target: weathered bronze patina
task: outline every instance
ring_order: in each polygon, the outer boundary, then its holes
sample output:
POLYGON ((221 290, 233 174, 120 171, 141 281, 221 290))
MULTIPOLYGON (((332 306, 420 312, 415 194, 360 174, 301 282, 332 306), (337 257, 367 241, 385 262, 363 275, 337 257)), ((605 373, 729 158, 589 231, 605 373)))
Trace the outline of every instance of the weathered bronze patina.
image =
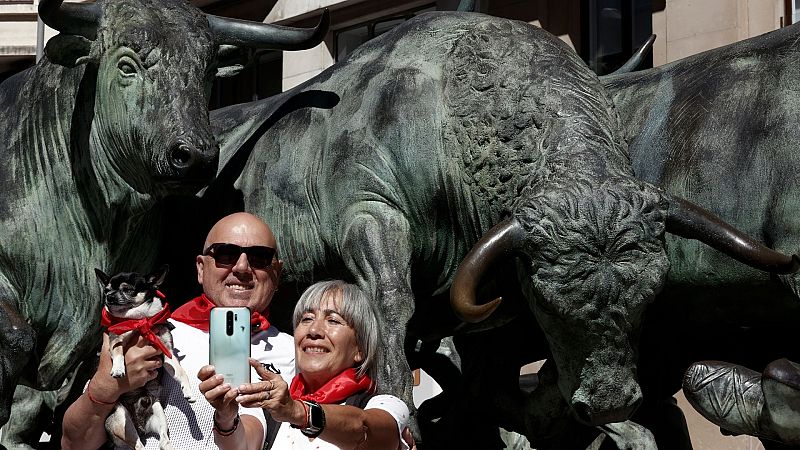
MULTIPOLYGON (((797 259, 775 253, 697 207, 634 177, 616 113, 597 77, 560 40, 528 24, 476 14, 432 13, 420 16, 366 44, 344 60, 298 88, 271 99, 211 112, 225 165, 205 196, 211 204, 239 202, 241 207, 266 219, 277 234, 288 281, 305 282, 332 275, 354 280, 367 292, 372 293, 383 324, 384 357, 380 388, 411 400, 411 384, 403 346, 433 333, 432 327, 452 333, 458 324, 447 312, 446 294, 467 251, 484 235, 477 252, 505 241, 507 250, 489 251, 518 290, 511 289, 531 308, 546 334, 559 375, 546 380, 576 417, 588 424, 601 424, 628 419, 642 398, 635 376, 636 339, 642 312, 662 286, 669 267, 664 239, 665 228, 710 244, 756 267, 782 272, 797 270, 797 259)), ((508 429, 521 430, 534 439, 547 425, 515 417, 491 416, 508 429)), ((482 319, 490 310, 470 307, 469 295, 454 296, 458 311, 471 320, 482 319)), ((473 291, 490 261, 468 257, 468 265, 479 266, 462 292, 473 291)), ((494 383, 515 386, 520 367, 512 379, 493 379, 494 383)), ((532 407, 546 412, 553 404, 540 403, 532 407)))
MULTIPOLYGON (((700 205, 777 251, 795 253, 800 246, 800 130, 800 94, 800 23, 785 28, 700 54, 654 69, 603 79, 622 118, 635 176, 700 205)), ((797 274, 777 275, 760 272, 730 259, 718 251, 695 242, 667 237, 667 252, 671 267, 663 290, 645 317, 639 377, 649 395, 645 396, 638 420, 654 430, 660 448, 689 448, 685 424, 669 398, 680 389, 684 371, 694 361, 711 359, 726 361, 759 371, 778 358, 800 359, 795 329, 800 319, 800 303, 797 274)), ((760 406, 754 402, 748 415, 759 416, 760 406)))
MULTIPOLYGON (((93 267, 121 270, 150 270, 156 256, 160 219, 155 210, 158 200, 169 194, 192 194, 209 181, 217 170, 218 147, 211 132, 207 109, 207 87, 217 72, 231 73, 217 54, 220 45, 293 49, 315 46, 326 32, 326 23, 316 29, 301 30, 207 16, 183 0, 113 0, 81 5, 44 0, 38 4, 43 21, 61 32, 47 43, 46 56, 38 65, 0 83, 0 152, 4 161, 0 169, 0 228, 5 239, 0 248, 0 425, 7 423, 14 390, 19 382, 39 390, 59 390, 80 361, 86 359, 98 344, 100 296, 92 279, 93 267)), ((47 420, 36 420, 34 410, 47 403, 42 399, 24 404, 15 413, 15 423, 33 427, 43 426, 47 420)), ((18 432, 6 427, 3 440, 14 439, 18 432)), ((37 438, 37 433, 19 433, 37 438)))

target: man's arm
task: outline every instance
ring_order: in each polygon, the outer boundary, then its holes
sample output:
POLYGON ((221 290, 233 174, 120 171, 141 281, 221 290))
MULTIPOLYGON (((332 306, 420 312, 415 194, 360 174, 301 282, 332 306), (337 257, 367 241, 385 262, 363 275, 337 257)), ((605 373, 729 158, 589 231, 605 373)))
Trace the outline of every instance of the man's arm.
POLYGON ((108 349, 109 345, 108 336, 104 334, 98 368, 81 396, 67 409, 62 424, 62 435, 61 445, 62 449, 98 449, 108 440, 105 428, 105 420, 112 411, 119 397, 125 393, 143 386, 158 375, 158 369, 162 364, 161 352, 150 344, 146 339, 140 337, 134 345, 125 350, 126 376, 118 379, 110 376, 112 362, 108 349))
POLYGON ((263 447, 264 437, 264 430, 260 420, 250 415, 238 415, 239 405, 235 400, 238 394, 235 388, 224 382, 223 377, 216 374, 213 366, 207 365, 200 369, 198 377, 201 381, 199 388, 207 400, 215 410, 214 417, 214 434, 215 442, 221 450, 259 450, 263 447))

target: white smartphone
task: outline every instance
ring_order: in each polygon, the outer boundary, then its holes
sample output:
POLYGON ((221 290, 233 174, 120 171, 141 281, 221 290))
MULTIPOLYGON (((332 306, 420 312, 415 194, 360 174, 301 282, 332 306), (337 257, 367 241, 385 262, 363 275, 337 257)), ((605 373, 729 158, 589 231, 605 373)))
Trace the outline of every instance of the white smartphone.
POLYGON ((248 360, 250 356, 250 310, 246 307, 216 307, 211 310, 210 316, 209 339, 209 364, 215 366, 216 373, 224 376, 225 382, 235 388, 244 383, 249 383, 251 370, 248 360))

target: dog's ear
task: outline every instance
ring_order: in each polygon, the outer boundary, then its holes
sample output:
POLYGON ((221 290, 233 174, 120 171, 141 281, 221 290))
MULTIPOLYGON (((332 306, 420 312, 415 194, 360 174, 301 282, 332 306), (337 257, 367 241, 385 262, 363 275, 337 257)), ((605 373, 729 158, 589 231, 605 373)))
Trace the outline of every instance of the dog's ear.
POLYGON ((147 277, 147 282, 155 287, 159 287, 164 281, 168 272, 169 268, 168 264, 164 264, 158 269, 149 275, 147 277))
POLYGON ((97 268, 95 268, 95 273, 97 277, 100 282, 104 287, 108 285, 111 277, 107 275, 101 270, 97 268))

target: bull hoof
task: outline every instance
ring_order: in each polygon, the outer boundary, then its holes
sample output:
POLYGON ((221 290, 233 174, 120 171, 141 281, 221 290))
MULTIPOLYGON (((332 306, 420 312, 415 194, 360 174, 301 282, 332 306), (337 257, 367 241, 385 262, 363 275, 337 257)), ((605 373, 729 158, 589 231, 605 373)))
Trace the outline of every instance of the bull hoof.
POLYGON ((779 441, 791 445, 800 445, 800 366, 786 359, 781 359, 771 363, 766 367, 762 380, 762 388, 765 398, 765 413, 764 427, 769 429, 777 436, 779 441))
POLYGON ((112 372, 111 370, 110 375, 114 378, 121 378, 125 377, 126 373, 124 369, 119 370, 117 369, 112 369, 112 372))

